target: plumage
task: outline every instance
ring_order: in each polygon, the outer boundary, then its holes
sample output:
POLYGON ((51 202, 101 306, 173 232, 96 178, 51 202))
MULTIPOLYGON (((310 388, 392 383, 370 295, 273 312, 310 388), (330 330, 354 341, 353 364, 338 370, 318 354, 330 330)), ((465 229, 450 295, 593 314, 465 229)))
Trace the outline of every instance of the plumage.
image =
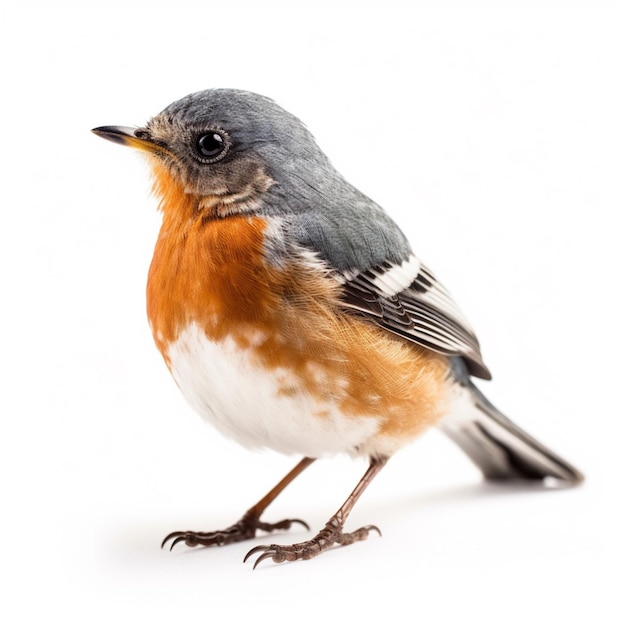
POLYGON ((194 93, 174 103, 139 129, 108 126, 93 130, 103 137, 147 152, 163 219, 149 274, 147 292, 148 315, 156 344, 183 394, 198 413, 223 433, 250 447, 269 447, 281 452, 302 454, 306 457, 231 528, 211 533, 188 531, 170 533, 163 542, 220 545, 253 537, 257 531, 285 530, 300 519, 268 524, 259 519, 266 507, 314 458, 340 453, 370 457, 370 467, 347 500, 314 537, 302 544, 258 546, 245 557, 261 552, 254 564, 270 558, 277 562, 312 558, 335 544, 345 545, 366 538, 375 527, 369 525, 347 534, 343 523, 363 491, 396 450, 431 426, 438 426, 470 456, 487 478, 540 480, 551 478, 574 484, 582 480, 581 473, 512 423, 488 402, 469 377, 491 378, 475 334, 446 289, 414 253, 399 227, 380 206, 342 178, 301 121, 266 97, 240 90, 220 89, 194 93))
POLYGON ((478 340, 447 292, 424 265, 414 267, 414 277, 407 286, 385 278, 399 266, 388 265, 381 268, 372 268, 358 274, 342 284, 343 288, 342 299, 347 307, 371 318, 382 327, 422 346, 448 356, 459 356, 464 357, 472 375, 490 380, 491 375, 482 360, 478 340))

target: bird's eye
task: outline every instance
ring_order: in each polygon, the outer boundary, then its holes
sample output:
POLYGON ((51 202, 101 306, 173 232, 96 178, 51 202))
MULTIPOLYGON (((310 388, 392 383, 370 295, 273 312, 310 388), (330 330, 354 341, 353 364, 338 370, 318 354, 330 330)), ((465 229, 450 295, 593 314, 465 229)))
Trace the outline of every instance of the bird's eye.
POLYGON ((202 134, 197 137, 195 146, 197 154, 201 161, 207 163, 216 161, 222 158, 228 150, 228 144, 224 135, 216 131, 212 131, 202 134))

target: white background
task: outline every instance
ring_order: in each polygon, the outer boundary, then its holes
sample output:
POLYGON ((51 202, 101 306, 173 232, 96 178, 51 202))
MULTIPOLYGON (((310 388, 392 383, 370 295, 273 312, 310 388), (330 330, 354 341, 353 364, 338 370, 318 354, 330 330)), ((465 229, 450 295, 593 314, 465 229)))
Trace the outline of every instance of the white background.
MULTIPOLYGON (((475 624, 623 624, 624 556, 624 319, 625 17, 621 2, 345 3, 298 3, 162 2, 25 3, 8 0, 3 8, 2 216, 3 292, 2 611, 8 624, 69 624, 362 623, 475 624), (188 92, 216 86, 245 88, 267 94, 303 119, 345 176, 388 209, 409 235, 416 251, 452 291, 477 330, 495 381, 482 386, 493 400, 524 427, 581 467, 589 479, 581 489, 548 492, 485 485, 463 455, 437 433, 430 433, 398 454, 364 495, 347 526, 376 523, 384 537, 332 551, 313 561, 277 566, 267 562, 254 572, 240 560, 254 542, 218 549, 161 551, 158 544, 168 531, 183 528, 210 530, 230 524, 296 462, 272 453, 252 453, 222 439, 187 408, 153 346, 143 311, 145 277, 159 223, 144 164, 136 154, 94 137, 88 129, 105 124, 137 125, 188 92)), ((267 520, 303 516, 317 531, 350 491, 366 464, 339 458, 315 464, 269 509, 267 520)), ((296 531, 279 539, 302 541, 308 534, 296 531)))

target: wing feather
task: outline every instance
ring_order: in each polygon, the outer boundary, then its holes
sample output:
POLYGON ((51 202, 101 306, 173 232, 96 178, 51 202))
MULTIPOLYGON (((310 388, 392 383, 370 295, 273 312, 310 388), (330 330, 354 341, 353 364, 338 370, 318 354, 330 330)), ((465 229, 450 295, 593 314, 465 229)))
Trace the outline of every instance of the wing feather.
POLYGON ((428 268, 421 264, 412 255, 401 264, 384 263, 360 272, 350 272, 338 277, 342 285, 342 301, 346 308, 362 315, 390 331, 431 350, 450 356, 460 356, 466 361, 470 374, 490 380, 491 376, 483 361, 478 341, 471 327, 445 288, 428 268))

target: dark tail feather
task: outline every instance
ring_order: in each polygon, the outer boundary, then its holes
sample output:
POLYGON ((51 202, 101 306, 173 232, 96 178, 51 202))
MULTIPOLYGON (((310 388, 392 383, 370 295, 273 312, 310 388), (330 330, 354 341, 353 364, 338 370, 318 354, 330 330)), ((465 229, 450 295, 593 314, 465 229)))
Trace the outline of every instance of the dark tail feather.
POLYGON ((518 427, 489 402, 485 396, 468 380, 463 386, 463 392, 470 393, 474 409, 465 416, 455 416, 443 421, 440 425, 441 430, 457 444, 481 470, 487 479, 496 480, 542 480, 550 478, 572 484, 581 483, 584 479, 583 474, 570 464, 518 427))

